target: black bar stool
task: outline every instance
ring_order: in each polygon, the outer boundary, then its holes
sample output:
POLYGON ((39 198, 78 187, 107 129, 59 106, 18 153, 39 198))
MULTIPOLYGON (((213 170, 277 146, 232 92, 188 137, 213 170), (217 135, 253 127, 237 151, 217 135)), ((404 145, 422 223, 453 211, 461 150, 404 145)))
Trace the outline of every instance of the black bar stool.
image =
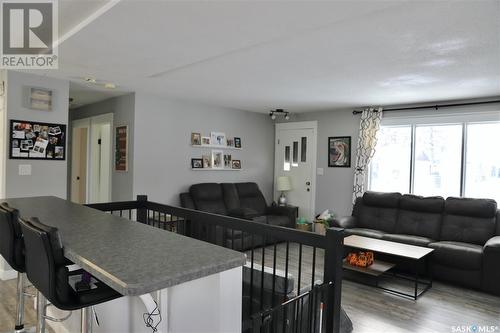
POLYGON ((17 283, 16 306, 16 317, 14 330, 16 333, 21 332, 26 332, 24 328, 24 296, 33 296, 26 293, 25 280, 26 277, 25 270, 24 240, 18 220, 19 214, 18 210, 12 208, 6 203, 2 203, 0 206, 0 253, 11 267, 17 271, 17 283))
POLYGON ((94 284, 97 288, 83 291, 75 291, 69 282, 69 276, 74 275, 81 275, 85 272, 81 270, 70 272, 67 267, 67 261, 64 257, 62 243, 56 228, 45 225, 35 218, 28 220, 19 219, 25 243, 26 253, 26 271, 28 278, 38 290, 38 315, 37 332, 44 333, 45 319, 51 319, 45 315, 46 300, 59 309, 68 311, 81 310, 82 316, 82 333, 88 333, 92 331, 91 307, 123 296, 100 281, 94 284))

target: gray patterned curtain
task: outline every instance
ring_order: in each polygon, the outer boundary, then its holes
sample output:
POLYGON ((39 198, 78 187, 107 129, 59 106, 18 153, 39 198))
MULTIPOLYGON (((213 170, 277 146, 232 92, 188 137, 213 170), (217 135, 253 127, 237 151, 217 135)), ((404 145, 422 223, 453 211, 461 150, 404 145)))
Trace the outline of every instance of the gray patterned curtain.
POLYGON ((379 130, 383 112, 382 108, 380 106, 378 109, 370 108, 363 111, 361 115, 359 135, 356 156, 356 160, 354 177, 353 196, 353 203, 355 203, 357 197, 362 196, 365 191, 365 187, 366 171, 370 161, 374 154, 377 141, 377 134, 379 130))

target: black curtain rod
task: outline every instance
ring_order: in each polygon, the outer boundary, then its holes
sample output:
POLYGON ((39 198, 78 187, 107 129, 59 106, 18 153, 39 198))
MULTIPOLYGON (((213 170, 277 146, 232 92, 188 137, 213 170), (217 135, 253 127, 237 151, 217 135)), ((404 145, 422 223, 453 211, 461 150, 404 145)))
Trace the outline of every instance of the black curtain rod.
MULTIPOLYGON (((398 111, 412 110, 425 109, 434 109, 438 110, 439 108, 454 107, 463 106, 474 105, 485 104, 500 103, 500 100, 490 100, 492 101, 472 102, 466 103, 444 104, 434 105, 422 106, 412 107, 396 108, 392 108, 384 109, 383 112, 398 111)), ((363 110, 353 110, 353 115, 361 114, 363 110)), ((374 111, 377 112, 376 108, 374 111)))

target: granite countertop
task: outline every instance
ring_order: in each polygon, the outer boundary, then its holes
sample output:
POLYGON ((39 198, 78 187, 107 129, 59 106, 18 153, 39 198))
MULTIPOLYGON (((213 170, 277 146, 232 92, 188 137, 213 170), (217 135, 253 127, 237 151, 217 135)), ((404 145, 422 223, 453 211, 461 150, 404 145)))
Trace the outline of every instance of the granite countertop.
POLYGON ((22 218, 37 216, 42 223, 59 228, 66 257, 123 295, 128 296, 140 295, 173 286, 244 265, 246 261, 245 254, 218 246, 112 215, 55 197, 33 197, 29 198, 0 199, 1 202, 6 202, 12 207, 19 209, 22 218))

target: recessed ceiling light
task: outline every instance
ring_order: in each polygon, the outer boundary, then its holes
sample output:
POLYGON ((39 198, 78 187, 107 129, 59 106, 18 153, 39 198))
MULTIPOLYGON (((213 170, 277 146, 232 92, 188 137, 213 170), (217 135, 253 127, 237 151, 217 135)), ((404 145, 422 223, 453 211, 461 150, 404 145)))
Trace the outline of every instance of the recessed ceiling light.
POLYGON ((84 77, 84 81, 88 82, 89 83, 96 83, 96 79, 92 77, 84 77))
POLYGON ((107 89, 115 89, 116 87, 117 86, 113 83, 105 83, 104 87, 107 89))

